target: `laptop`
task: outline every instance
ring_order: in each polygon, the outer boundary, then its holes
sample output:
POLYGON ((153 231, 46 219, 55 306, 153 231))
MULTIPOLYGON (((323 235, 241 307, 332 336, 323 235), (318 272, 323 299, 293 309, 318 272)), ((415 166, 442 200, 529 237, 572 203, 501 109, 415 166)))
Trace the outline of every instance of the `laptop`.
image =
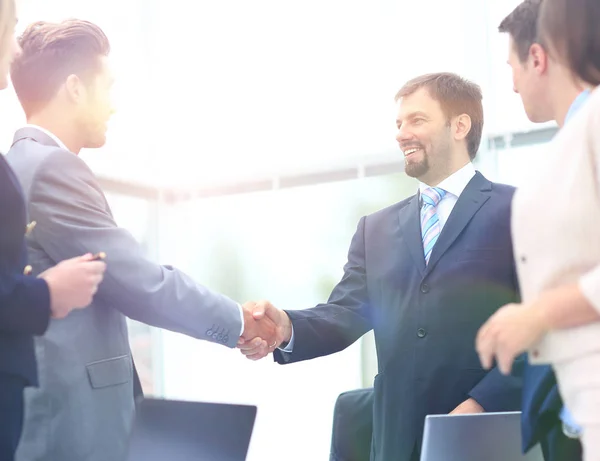
POLYGON ((254 425, 257 410, 255 406, 196 402, 189 402, 147 398, 139 401, 132 430, 127 461, 245 461, 254 425))
POLYGON ((521 451, 521 431, 520 412, 504 412, 461 415, 430 415, 426 417, 421 457, 420 461, 544 461, 540 446, 536 445, 524 456, 521 451))

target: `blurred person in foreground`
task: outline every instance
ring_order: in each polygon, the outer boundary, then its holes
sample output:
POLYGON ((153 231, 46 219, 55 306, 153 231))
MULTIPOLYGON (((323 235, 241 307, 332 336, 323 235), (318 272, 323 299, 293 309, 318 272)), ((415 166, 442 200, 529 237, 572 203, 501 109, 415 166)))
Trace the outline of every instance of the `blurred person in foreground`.
POLYGON ((587 461, 600 461, 600 241, 598 234, 600 223, 600 92, 597 88, 600 81, 600 4, 597 0, 543 0, 538 23, 540 40, 545 46, 548 60, 547 87, 552 116, 562 128, 550 144, 544 163, 515 195, 512 222, 515 257, 522 293, 522 303, 504 306, 478 332, 477 347, 483 365, 489 368, 495 358, 502 371, 508 372, 514 357, 528 350, 530 361, 535 364, 552 364, 565 406, 562 416, 567 432, 573 437, 580 437, 583 445, 583 458, 587 461), (584 97, 573 100, 574 89, 584 97))
MULTIPOLYGON (((520 95, 528 118, 533 122, 540 123, 553 120, 556 115, 552 99, 550 76, 556 63, 548 55, 547 48, 539 37, 537 23, 542 0, 525 0, 512 11, 500 24, 499 31, 509 35, 509 44, 508 63, 512 70, 514 91, 520 95)), ((526 452, 539 441, 546 461, 581 460, 581 444, 575 436, 578 429, 560 396, 555 375, 550 365, 533 365, 528 363, 525 367, 524 374, 522 412, 522 430, 523 448, 526 452)), ((587 99, 590 93, 574 81, 565 81, 561 90, 565 99, 570 105, 569 116, 574 115, 587 99)))
MULTIPOLYGON (((98 148, 104 145, 108 120, 113 112, 110 95, 113 79, 109 66, 109 40, 98 26, 83 20, 70 20, 59 23, 39 22, 28 26, 18 41, 22 51, 12 63, 10 76, 29 124, 17 131, 7 158, 22 185, 30 215, 38 223, 27 243, 30 258, 35 270, 41 270, 84 250, 103 251, 107 254, 107 272, 90 308, 64 319, 51 321, 45 336, 35 339, 41 386, 26 392, 26 412, 22 437, 15 459, 25 461, 95 461, 118 460, 125 456, 130 426, 134 412, 134 394, 141 393, 130 350, 126 317, 233 348, 241 335, 260 336, 274 346, 274 325, 269 321, 256 322, 249 311, 227 297, 203 287, 179 270, 150 261, 130 233, 116 224, 107 201, 95 175, 78 155, 83 148, 98 148)), ((207 370, 207 379, 211 378, 212 370, 207 370)))

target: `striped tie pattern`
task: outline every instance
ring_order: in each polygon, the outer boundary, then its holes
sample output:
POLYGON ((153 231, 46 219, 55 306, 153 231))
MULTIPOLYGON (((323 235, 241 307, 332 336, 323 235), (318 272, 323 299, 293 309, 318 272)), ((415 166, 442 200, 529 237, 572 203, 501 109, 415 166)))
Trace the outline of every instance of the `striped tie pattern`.
POLYGON ((422 241, 426 266, 428 264, 432 250, 439 236, 441 230, 437 213, 437 206, 446 194, 445 190, 436 187, 424 189, 421 193, 422 204, 421 213, 421 225, 422 241))

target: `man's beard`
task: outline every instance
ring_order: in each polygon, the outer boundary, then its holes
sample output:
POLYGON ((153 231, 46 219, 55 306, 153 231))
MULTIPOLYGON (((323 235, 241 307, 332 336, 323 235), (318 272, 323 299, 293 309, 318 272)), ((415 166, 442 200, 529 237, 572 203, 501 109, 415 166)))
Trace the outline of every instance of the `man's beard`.
POLYGON ((418 162, 410 161, 412 162, 405 162, 405 173, 409 176, 414 178, 418 178, 423 176, 428 172, 429 168, 428 158, 425 155, 422 160, 418 162))

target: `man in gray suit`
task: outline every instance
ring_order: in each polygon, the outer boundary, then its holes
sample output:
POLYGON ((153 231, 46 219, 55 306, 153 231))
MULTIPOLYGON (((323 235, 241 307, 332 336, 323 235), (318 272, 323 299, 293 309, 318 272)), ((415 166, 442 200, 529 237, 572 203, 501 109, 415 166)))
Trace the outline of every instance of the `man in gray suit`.
POLYGON ((264 347, 272 350, 275 332, 273 323, 253 321, 249 308, 197 284, 189 277, 172 267, 155 264, 145 257, 140 246, 128 232, 116 225, 105 197, 93 173, 77 155, 82 148, 101 147, 105 142, 106 124, 112 113, 109 95, 112 80, 106 62, 109 49, 108 39, 97 26, 85 21, 71 20, 57 24, 37 23, 29 26, 20 39, 22 54, 14 61, 11 71, 13 84, 30 124, 17 132, 7 158, 23 186, 30 217, 38 223, 28 239, 30 262, 37 274, 63 260, 87 252, 105 251, 107 267, 105 277, 89 309, 75 312, 65 319, 52 321, 45 335, 36 340, 40 387, 27 391, 24 429, 16 459, 23 461, 115 461, 124 457, 130 424, 134 413, 134 369, 128 341, 126 317, 233 348, 240 338, 265 337, 264 347))

